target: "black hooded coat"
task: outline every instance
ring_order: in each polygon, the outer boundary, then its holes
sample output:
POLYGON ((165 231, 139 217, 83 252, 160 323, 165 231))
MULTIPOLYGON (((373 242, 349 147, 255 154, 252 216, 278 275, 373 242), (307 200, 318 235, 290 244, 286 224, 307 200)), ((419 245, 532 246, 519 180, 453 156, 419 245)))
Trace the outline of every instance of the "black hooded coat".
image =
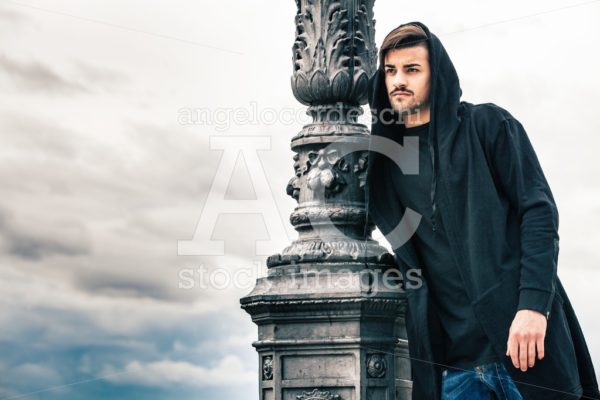
MULTIPOLYGON (((447 232, 452 254, 476 316, 495 351, 505 365, 525 400, 577 399, 581 398, 600 399, 594 368, 583 334, 574 311, 557 274, 559 245, 557 207, 536 155, 522 125, 505 110, 491 103, 476 105, 460 101, 461 91, 458 77, 451 61, 439 39, 421 23, 411 23, 421 26, 427 34, 431 75, 430 98, 429 151, 433 156, 433 176, 431 184, 431 208, 437 211, 432 218, 441 218, 447 232), (509 329, 517 311, 522 308, 538 310, 548 317, 545 345, 545 357, 525 372, 515 368, 506 353, 509 329)), ((413 400, 439 399, 441 394, 441 330, 426 278, 417 289, 406 289, 407 307, 406 321, 413 385, 413 400)), ((370 150, 366 194, 368 216, 385 235, 390 234, 405 212, 405 207, 397 201, 390 183, 382 180, 380 154, 370 150)), ((399 134, 399 127, 376 117, 379 110, 390 109, 383 68, 381 64, 369 82, 369 104, 373 115, 372 136, 387 136, 399 134)), ((409 270, 423 267, 411 239, 394 250, 397 265, 405 278, 409 270)))

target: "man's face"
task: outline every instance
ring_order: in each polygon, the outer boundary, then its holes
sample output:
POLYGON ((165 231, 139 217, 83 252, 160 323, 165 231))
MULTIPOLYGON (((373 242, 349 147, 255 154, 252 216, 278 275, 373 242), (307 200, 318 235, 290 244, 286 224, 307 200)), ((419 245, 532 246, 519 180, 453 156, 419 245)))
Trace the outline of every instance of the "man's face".
POLYGON ((429 112, 430 71, 428 57, 428 49, 424 44, 411 47, 398 49, 391 49, 386 53, 384 63, 385 81, 389 99, 392 108, 404 118, 409 114, 419 113, 421 115, 426 114, 427 120, 429 119, 429 112))

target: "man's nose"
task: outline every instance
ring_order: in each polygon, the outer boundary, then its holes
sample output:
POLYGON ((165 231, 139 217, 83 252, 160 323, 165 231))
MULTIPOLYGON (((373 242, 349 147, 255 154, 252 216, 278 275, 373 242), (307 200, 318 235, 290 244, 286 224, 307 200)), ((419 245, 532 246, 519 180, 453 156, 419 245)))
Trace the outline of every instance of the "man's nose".
POLYGON ((407 81, 405 75, 402 73, 400 72, 396 74, 393 80, 393 85, 397 88, 399 88, 407 86, 407 81))

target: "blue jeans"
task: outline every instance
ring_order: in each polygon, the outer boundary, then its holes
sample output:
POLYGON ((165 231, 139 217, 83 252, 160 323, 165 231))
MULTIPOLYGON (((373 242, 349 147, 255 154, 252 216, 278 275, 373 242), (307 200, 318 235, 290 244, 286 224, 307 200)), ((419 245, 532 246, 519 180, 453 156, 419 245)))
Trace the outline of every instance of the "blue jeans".
POLYGON ((497 362, 478 366, 470 370, 444 369, 442 373, 442 400, 487 400, 491 399, 506 400, 521 400, 523 399, 516 386, 505 367, 503 363, 497 362))

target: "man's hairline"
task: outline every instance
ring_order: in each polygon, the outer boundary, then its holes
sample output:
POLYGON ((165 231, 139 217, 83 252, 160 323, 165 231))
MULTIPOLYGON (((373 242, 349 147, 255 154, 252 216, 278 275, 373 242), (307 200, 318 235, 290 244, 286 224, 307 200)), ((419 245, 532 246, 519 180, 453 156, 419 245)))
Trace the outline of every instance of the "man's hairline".
MULTIPOLYGON (((421 39, 423 40, 413 43, 404 44, 397 46, 399 47, 393 47, 383 50, 382 56, 382 60, 385 64, 385 59, 390 51, 393 50, 398 50, 415 47, 424 47, 427 51, 427 61, 429 64, 429 47, 426 42, 427 39, 421 39)), ((380 67, 385 68, 385 65, 383 65, 380 67)))

